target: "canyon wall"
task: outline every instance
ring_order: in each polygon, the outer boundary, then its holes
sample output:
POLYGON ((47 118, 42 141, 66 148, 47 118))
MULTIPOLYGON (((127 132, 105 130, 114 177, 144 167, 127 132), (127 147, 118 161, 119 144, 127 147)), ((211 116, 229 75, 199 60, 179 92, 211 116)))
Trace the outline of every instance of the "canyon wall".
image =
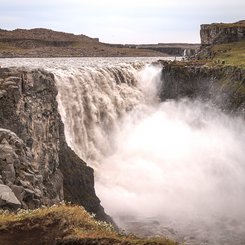
POLYGON ((201 39, 201 44, 204 45, 221 44, 223 43, 236 42, 240 41, 245 40, 245 20, 234 23, 227 24, 223 23, 205 24, 201 25, 200 35, 201 39))
POLYGON ((163 65, 162 76, 161 100, 174 99, 180 99, 186 97, 194 99, 200 99, 204 101, 209 101, 217 105, 221 108, 228 111, 238 111, 244 114, 245 112, 245 70, 241 68, 229 66, 221 66, 211 67, 203 65, 192 64, 191 62, 169 62, 163 61, 162 64, 163 65))
POLYGON ((56 101, 57 91, 53 75, 42 70, 32 70, 12 68, 0 68, 0 207, 13 209, 22 208, 36 208, 42 205, 51 205, 64 200, 84 206, 87 211, 95 213, 98 218, 104 220, 111 221, 100 205, 100 201, 95 194, 93 169, 87 166, 70 148, 66 142, 64 134, 64 127, 58 111, 58 105, 56 101))

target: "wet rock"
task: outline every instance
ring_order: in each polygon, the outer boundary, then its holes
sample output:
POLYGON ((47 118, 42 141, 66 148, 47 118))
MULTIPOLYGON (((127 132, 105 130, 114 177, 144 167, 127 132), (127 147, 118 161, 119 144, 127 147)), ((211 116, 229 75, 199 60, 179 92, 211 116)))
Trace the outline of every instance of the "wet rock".
POLYGON ((245 72, 243 68, 225 66, 209 67, 204 65, 194 64, 186 62, 170 62, 162 61, 163 68, 162 73, 162 85, 160 94, 160 98, 163 102, 168 99, 179 99, 187 97, 193 99, 199 99, 205 101, 209 101, 215 104, 223 110, 231 112, 232 111, 242 113, 244 114, 245 110, 245 96, 243 82, 245 78, 245 72))

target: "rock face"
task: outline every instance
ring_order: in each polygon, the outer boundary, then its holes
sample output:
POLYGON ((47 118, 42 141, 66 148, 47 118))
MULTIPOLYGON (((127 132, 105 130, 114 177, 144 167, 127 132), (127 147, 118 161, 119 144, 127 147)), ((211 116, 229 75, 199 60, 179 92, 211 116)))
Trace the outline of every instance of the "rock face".
MULTIPOLYGON (((100 201, 95 194, 93 170, 89 167, 69 148, 65 140, 63 124, 60 117, 56 100, 57 91, 53 75, 42 70, 32 70, 32 71, 14 68, 10 69, 6 68, 0 68, 0 180, 1 188, 11 188, 6 192, 10 193, 12 202, 16 201, 23 208, 35 208, 41 205, 50 205, 65 200, 82 205, 89 211, 94 213, 102 220, 109 220, 100 205, 100 201)), ((0 206, 5 207, 10 207, 6 202, 0 201, 0 206)), ((4 200, 1 196, 0 200, 4 200)))
POLYGON ((191 63, 185 62, 180 63, 163 61, 162 80, 162 85, 160 97, 162 101, 169 99, 180 99, 186 97, 195 99, 197 98, 206 101, 211 101, 223 109, 230 111, 239 111, 245 115, 245 70, 240 68, 225 66, 210 67, 203 65, 196 65, 191 63))
POLYGON ((28 189, 29 199, 35 200, 33 204, 29 204, 25 202, 25 193, 19 196, 24 196, 22 202, 23 207, 33 208, 37 207, 41 204, 49 205, 57 202, 63 200, 62 179, 62 174, 58 168, 59 162, 59 126, 60 120, 55 99, 57 92, 54 84, 52 75, 39 71, 35 71, 31 72, 6 69, 0 69, 1 80, 0 87, 2 95, 0 101, 0 128, 7 129, 11 131, 1 131, 2 146, 4 145, 1 165, 3 169, 2 175, 6 172, 4 168, 15 169, 15 177, 12 171, 8 171, 9 175, 5 180, 5 184, 9 186, 14 185, 28 189))
POLYGON ((13 193, 11 195, 15 197, 19 202, 19 208, 22 205, 23 208, 33 208, 37 207, 41 205, 41 203, 45 204, 47 203, 44 197, 44 193, 45 187, 43 183, 43 176, 39 175, 39 171, 34 167, 33 162, 34 159, 30 150, 24 143, 16 134, 9 130, 4 129, 0 129, 0 163, 1 183, 5 185, 10 187, 13 193))
POLYGON ((225 43, 234 42, 245 40, 245 22, 244 20, 231 24, 222 24, 224 23, 217 24, 219 23, 211 24, 205 24, 201 25, 200 35, 201 37, 201 44, 204 45, 221 44, 225 43))

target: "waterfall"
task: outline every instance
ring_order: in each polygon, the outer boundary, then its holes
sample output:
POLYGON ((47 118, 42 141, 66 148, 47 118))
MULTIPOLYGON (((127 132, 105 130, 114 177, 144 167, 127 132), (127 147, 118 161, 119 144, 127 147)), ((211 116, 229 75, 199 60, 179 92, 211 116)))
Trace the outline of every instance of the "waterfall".
POLYGON ((106 210, 115 220, 122 227, 128 231, 146 235, 167 235, 187 244, 244 244, 245 216, 244 206, 245 202, 245 159, 244 152, 245 132, 244 119, 237 117, 232 117, 224 113, 210 103, 186 99, 161 102, 158 97, 161 84, 161 68, 157 66, 137 64, 127 64, 107 65, 102 67, 90 66, 83 66, 79 68, 66 68, 53 70, 59 91, 58 100, 59 108, 65 127, 65 132, 68 143, 77 154, 86 161, 95 169, 96 183, 96 191, 106 210))
MULTIPOLYGON (((151 86, 145 87, 145 84, 140 85, 140 78, 143 74, 139 70, 143 64, 125 64, 121 65, 108 67, 86 67, 74 69, 62 69, 54 71, 59 92, 58 98, 59 108, 61 115, 65 125, 65 134, 68 143, 78 155, 89 163, 95 168, 100 164, 102 159, 107 155, 111 153, 113 149, 113 135, 119 128, 119 120, 128 112, 140 104, 143 104, 146 99, 145 95, 143 91, 153 87, 151 86)), ((155 92, 147 90, 148 97, 155 92)), ((153 73, 157 68, 151 67, 153 73)))

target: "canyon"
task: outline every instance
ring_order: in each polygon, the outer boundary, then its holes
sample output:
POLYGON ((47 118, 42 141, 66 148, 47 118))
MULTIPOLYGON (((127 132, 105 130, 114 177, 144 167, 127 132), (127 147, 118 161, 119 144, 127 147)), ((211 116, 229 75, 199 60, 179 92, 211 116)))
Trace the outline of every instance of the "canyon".
MULTIPOLYGON (((207 29, 218 28, 214 25, 202 27, 201 34, 202 42, 198 57, 183 61, 149 60, 120 60, 112 65, 112 60, 76 60, 73 64, 72 60, 5 59, 0 61, 0 207, 15 210, 19 208, 32 209, 55 204, 65 201, 81 205, 98 219, 115 224, 113 220, 104 212, 104 206, 117 223, 129 229, 130 224, 139 224, 134 231, 146 235, 156 235, 152 230, 162 229, 161 234, 191 245, 191 240, 216 244, 226 241, 235 244, 243 244, 244 214, 240 207, 244 199, 242 192, 244 185, 242 178, 244 173, 243 157, 241 151, 244 138, 245 88, 245 72, 242 59, 234 65, 231 50, 216 45, 234 45, 244 50, 244 39, 240 35, 243 22, 239 22, 238 39, 220 38, 220 29, 228 27, 222 23, 215 32, 219 38, 211 37, 207 29), (207 218, 217 215, 208 209, 211 191, 222 198, 220 200, 213 198, 213 211, 217 211, 222 205, 222 210, 230 211, 231 216, 221 213, 221 218, 227 219, 228 226, 224 228, 218 219, 213 219, 221 228, 217 228, 217 236, 206 237, 210 225, 209 221, 196 219, 198 229, 187 230, 175 223, 179 230, 177 236, 173 226, 163 228, 159 220, 155 220, 157 215, 152 210, 165 209, 166 220, 177 216, 166 215, 178 208, 178 203, 184 206, 178 210, 192 214, 192 207, 199 215, 200 209, 207 218), (190 186, 197 198, 191 197, 193 203, 188 201, 188 187, 180 175, 178 179, 168 164, 158 167, 159 159, 171 162, 184 177, 189 178, 198 186, 188 171, 183 171, 182 166, 189 166, 192 171, 204 170, 208 175, 200 175, 204 182, 199 191, 190 186), (175 137, 174 130, 165 143, 164 138, 169 133, 161 129, 158 124, 152 124, 151 118, 161 118, 160 123, 169 124, 168 118, 172 116, 183 131, 178 131, 184 138, 176 137, 178 143, 170 141, 175 137), (187 135, 191 139, 200 133, 201 140, 198 144, 196 152, 190 152, 183 146, 187 143, 183 140, 187 135), (203 170, 204 165, 195 165, 193 160, 188 158, 181 149, 196 155, 199 163, 211 163, 203 170), (151 219, 145 228, 133 215, 145 217, 141 212, 146 212, 151 219), (149 200, 158 200, 158 203, 146 201, 153 188, 162 191, 169 199, 162 199, 159 191, 149 200), (186 165, 181 165, 181 161, 174 160, 165 149, 182 153, 182 160, 186 165), (141 156, 134 153, 143 149, 146 159, 153 164, 150 169, 143 158, 143 169, 138 163, 142 161, 141 156), (232 145, 222 144, 218 136, 212 132, 218 129, 232 145), (213 145, 220 155, 201 144, 210 140, 221 146, 213 145), (213 158, 206 161, 206 155, 200 155, 199 146, 205 148, 204 153, 213 154, 213 158), (163 170, 169 173, 169 182, 163 182, 163 176, 156 177, 163 170), (221 183, 223 192, 216 187, 207 185, 208 180, 221 183), (149 129, 148 124, 152 131, 138 142, 137 133, 146 133, 149 129), (143 176, 149 180, 149 185, 143 185, 137 182, 143 176), (208 206, 203 209, 199 201, 199 192, 203 193, 202 200, 208 206), (208 140, 201 134, 202 130, 211 136, 208 140), (207 233, 199 231, 207 224, 207 233), (234 171, 229 161, 235 165, 238 171, 234 171), (179 185, 170 185, 174 179, 179 185), (158 134, 163 138, 155 142, 158 134), (164 156, 154 150, 164 151, 164 156), (222 230, 226 231, 229 237, 223 235, 222 230), (99 204, 98 192, 103 205, 99 204), (125 212, 120 213, 123 203, 125 212), (136 130, 127 132, 131 127, 136 130), (186 134, 190 130, 195 133, 186 134), (241 194, 239 199, 235 193, 241 194), (177 115, 171 115, 172 110, 177 115), (173 148, 168 147, 173 142, 173 148), (153 177, 147 174, 153 172, 153 177), (202 221, 205 225, 199 227, 202 221), (162 120, 163 114, 167 119, 162 120), (151 159, 152 153, 156 158, 151 159), (155 132, 154 127, 160 131, 155 132), (176 204, 171 206, 171 201, 176 204)), ((52 46, 66 45, 54 43, 49 37, 52 46)), ((94 44, 99 41, 83 38, 94 44)), ((188 143, 195 149, 194 141, 188 143)))

